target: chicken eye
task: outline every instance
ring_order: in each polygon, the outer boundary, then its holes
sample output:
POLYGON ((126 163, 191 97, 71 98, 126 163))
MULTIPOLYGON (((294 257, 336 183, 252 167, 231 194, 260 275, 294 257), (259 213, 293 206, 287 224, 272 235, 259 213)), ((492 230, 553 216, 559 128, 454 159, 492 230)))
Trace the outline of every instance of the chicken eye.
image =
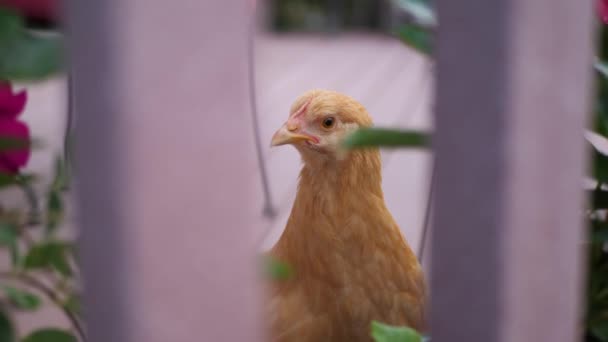
POLYGON ((322 122, 323 127, 326 128, 331 128, 333 127, 335 123, 335 119, 332 117, 326 117, 322 122))

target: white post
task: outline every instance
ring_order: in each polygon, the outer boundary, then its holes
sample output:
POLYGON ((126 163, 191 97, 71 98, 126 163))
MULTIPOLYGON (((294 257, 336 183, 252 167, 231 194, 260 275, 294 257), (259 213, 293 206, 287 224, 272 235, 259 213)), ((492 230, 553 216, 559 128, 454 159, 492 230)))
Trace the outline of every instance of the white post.
POLYGON ((257 306, 259 298, 252 227, 255 174, 255 159, 247 93, 246 32, 251 7, 246 1, 211 1, 105 0, 105 1, 69 1, 69 27, 71 56, 77 88, 77 185, 82 231, 81 248, 86 286, 85 301, 91 342, 258 341, 261 329, 257 306))

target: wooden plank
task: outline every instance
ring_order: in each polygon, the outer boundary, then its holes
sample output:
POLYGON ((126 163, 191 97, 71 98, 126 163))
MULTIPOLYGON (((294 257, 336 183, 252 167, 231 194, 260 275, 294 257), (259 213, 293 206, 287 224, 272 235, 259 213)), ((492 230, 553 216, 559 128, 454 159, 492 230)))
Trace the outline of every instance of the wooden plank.
POLYGON ((591 1, 575 2, 567 0, 478 0, 474 1, 442 1, 438 3, 441 31, 438 36, 437 129, 437 192, 432 239, 432 341, 578 341, 581 295, 581 241, 584 230, 581 224, 582 195, 581 182, 585 152, 581 133, 588 106, 592 49, 591 1))
POLYGON ((248 104, 245 36, 249 14, 245 1, 207 1, 110 0, 101 2, 69 1, 72 57, 77 85, 78 190, 82 233, 81 248, 85 275, 87 316, 91 341, 256 341, 261 334, 257 304, 259 299, 251 222, 254 217, 252 207, 255 162, 248 104))

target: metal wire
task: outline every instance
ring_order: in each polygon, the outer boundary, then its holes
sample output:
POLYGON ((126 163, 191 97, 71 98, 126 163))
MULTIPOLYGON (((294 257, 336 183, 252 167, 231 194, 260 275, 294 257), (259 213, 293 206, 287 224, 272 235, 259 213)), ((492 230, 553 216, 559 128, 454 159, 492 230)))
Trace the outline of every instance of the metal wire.
POLYGON ((424 255, 425 247, 427 239, 428 232, 430 224, 430 220, 432 209, 432 204, 435 187, 436 164, 433 159, 433 163, 431 167, 431 178, 429 186, 429 193, 427 201, 424 219, 422 229, 422 233, 421 238, 419 243, 418 258, 420 263, 422 264, 424 255))
MULTIPOLYGON (((432 164, 431 169, 431 177, 429 187, 429 194, 427 200, 424 221, 423 220, 422 233, 421 238, 419 243, 418 258, 420 263, 422 264, 424 256, 424 252, 428 237, 428 231, 430 228, 430 222, 432 210, 432 206, 433 196, 435 190, 436 176, 436 166, 435 157, 433 156, 432 164)), ((428 73, 432 74, 434 71, 434 64, 429 62, 429 68, 428 73)))
POLYGON ((74 107, 75 109, 74 103, 75 99, 74 94, 74 78, 70 69, 67 76, 67 116, 65 125, 64 136, 63 153, 63 157, 65 168, 66 177, 69 181, 64 183, 65 191, 69 189, 71 185, 72 167, 72 152, 71 154, 72 133, 74 122, 74 107))
POLYGON ((256 22, 257 14, 255 6, 253 10, 254 14, 251 16, 250 23, 250 28, 248 34, 248 49, 247 53, 249 77, 250 102, 254 137, 257 157, 264 197, 263 216, 270 218, 274 218, 277 214, 272 199, 267 171, 262 151, 262 147, 259 120, 257 108, 255 73, 255 42, 256 22))

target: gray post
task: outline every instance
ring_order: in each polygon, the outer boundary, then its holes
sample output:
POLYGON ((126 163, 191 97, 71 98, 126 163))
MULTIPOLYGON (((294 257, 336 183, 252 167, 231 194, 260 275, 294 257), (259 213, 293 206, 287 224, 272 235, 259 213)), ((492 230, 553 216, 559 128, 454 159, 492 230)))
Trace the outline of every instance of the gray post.
POLYGON ((571 342, 579 339, 579 325, 582 289, 582 256, 581 243, 584 232, 581 215, 583 206, 581 182, 585 162, 582 132, 589 108, 592 53, 592 1, 546 0, 468 0, 438 2, 439 29, 437 49, 437 183, 432 236, 432 341, 534 341, 571 342))

